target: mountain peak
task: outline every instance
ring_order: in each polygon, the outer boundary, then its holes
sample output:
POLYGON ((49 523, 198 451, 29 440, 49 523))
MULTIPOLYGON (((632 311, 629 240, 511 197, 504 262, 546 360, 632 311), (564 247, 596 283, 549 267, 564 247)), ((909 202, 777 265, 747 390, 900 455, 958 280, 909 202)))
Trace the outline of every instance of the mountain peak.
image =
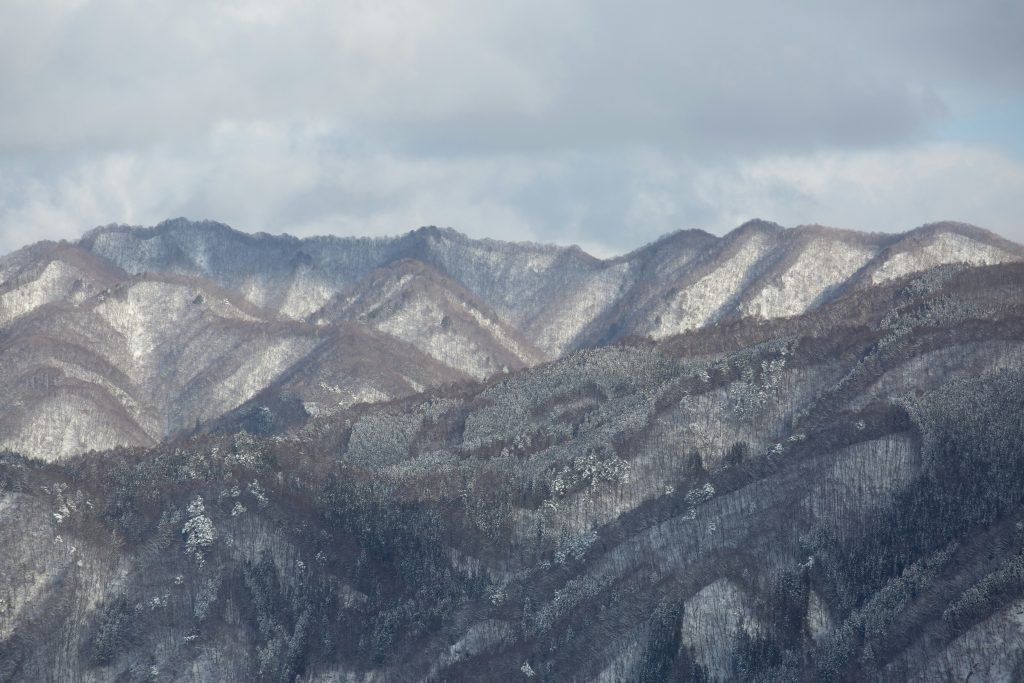
POLYGON ((756 218, 744 222, 726 235, 752 233, 752 232, 768 234, 775 234, 785 231, 784 227, 774 222, 756 218))
POLYGON ((234 229, 223 223, 211 220, 204 220, 194 221, 184 217, 179 217, 165 220, 153 226, 145 226, 125 224, 110 224, 93 228, 84 234, 78 243, 87 248, 92 248, 97 238, 107 235, 116 234, 130 235, 138 239, 148 239, 160 235, 180 233, 186 231, 205 231, 242 236, 248 236, 248 234, 234 229))
POLYGON ((469 239, 468 236, 450 227, 441 227, 432 225, 422 226, 406 234, 415 236, 426 237, 443 238, 461 240, 469 239))
POLYGON ((377 677, 395 680, 735 679, 753 671, 758 680, 964 680, 959 663, 985 662, 990 679, 1019 680, 1024 649, 998 665, 1019 626, 1020 590, 1005 583, 1021 566, 1024 423, 1024 254, 975 227, 943 222, 894 236, 750 221, 723 237, 681 230, 620 258, 598 261, 577 248, 471 239, 451 229, 425 227, 393 238, 297 238, 244 234, 214 222, 177 219, 148 228, 108 225, 75 244, 40 243, 0 261, 0 617, 0 680, 108 679, 135 675, 224 680, 377 677))
POLYGON ((1024 253, 1024 246, 1009 240, 989 230, 969 223, 954 221, 940 221, 922 225, 905 233, 907 238, 933 238, 940 235, 956 235, 1011 251, 1024 253))

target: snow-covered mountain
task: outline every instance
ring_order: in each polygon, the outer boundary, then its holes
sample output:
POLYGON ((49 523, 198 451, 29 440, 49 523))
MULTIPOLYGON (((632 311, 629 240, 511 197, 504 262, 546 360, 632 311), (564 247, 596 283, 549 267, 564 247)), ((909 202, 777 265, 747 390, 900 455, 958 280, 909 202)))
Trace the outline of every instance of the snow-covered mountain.
POLYGON ((424 228, 393 238, 307 238, 245 234, 218 223, 175 219, 151 228, 111 226, 91 231, 76 244, 39 243, 0 259, 0 393, 6 402, 0 421, 0 447, 50 459, 88 450, 153 443, 261 404, 289 405, 304 415, 331 412, 362 402, 386 401, 445 384, 478 381, 559 358, 572 351, 638 336, 661 340, 729 321, 778 319, 806 314, 852 290, 869 288, 944 264, 986 265, 1024 260, 1024 248, 975 227, 952 223, 934 224, 899 235, 864 234, 812 226, 787 229, 762 221, 749 222, 721 238, 697 230, 674 233, 624 256, 602 261, 572 247, 471 239, 450 229, 424 228))
POLYGON ((79 276, 95 294, 45 303, 4 327, 5 375, 32 368, 23 399, 81 401, 82 435, 105 426, 103 396, 129 438, 134 424, 147 440, 205 410, 212 414, 256 392, 196 433, 175 435, 152 446, 85 454, 50 463, 0 451, 0 681, 756 681, 1020 681, 1024 672, 1024 263, 966 267, 963 263, 1017 259, 1017 248, 962 226, 936 226, 903 236, 881 237, 757 224, 721 239, 683 232, 614 262, 583 262, 594 277, 619 267, 648 287, 630 287, 590 322, 592 333, 621 340, 475 382, 469 372, 514 356, 527 364, 531 338, 450 273, 406 255, 370 270, 302 321, 290 319, 192 272, 125 276, 111 285, 79 262, 79 276), (715 298, 673 336, 622 338, 641 321, 684 319, 683 291, 715 298), (463 372, 445 352, 472 347, 463 372), (375 403, 355 403, 417 390, 423 393, 375 403))
POLYGON ((497 373, 532 365, 550 359, 514 327, 506 322, 462 285, 419 260, 403 259, 380 268, 333 297, 325 306, 311 316, 317 325, 331 321, 350 320, 364 323, 377 330, 408 342, 425 354, 480 381, 497 373))
POLYGON ((248 235, 213 222, 192 223, 179 218, 147 230, 120 226, 97 229, 82 239, 81 246, 130 273, 177 273, 204 277, 286 317, 303 320, 329 302, 332 297, 363 282, 374 270, 408 260, 418 261, 459 285, 549 357, 591 344, 596 335, 611 340, 637 333, 662 338, 725 319, 741 317, 775 318, 802 314, 828 301, 857 279, 877 283, 947 263, 991 264, 1024 259, 1024 248, 971 225, 952 223, 931 224, 900 235, 868 234, 810 226, 788 229, 763 221, 750 221, 721 238, 697 230, 674 233, 622 257, 599 261, 577 248, 471 239, 450 229, 423 228, 395 238, 372 239, 320 237, 301 240, 286 236, 248 235))

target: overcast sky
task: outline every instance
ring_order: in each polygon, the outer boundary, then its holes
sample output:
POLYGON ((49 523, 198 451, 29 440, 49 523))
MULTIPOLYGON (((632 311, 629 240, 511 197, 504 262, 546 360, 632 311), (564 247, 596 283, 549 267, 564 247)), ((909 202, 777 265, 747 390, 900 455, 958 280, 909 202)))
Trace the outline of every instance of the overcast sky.
POLYGON ((575 243, 601 255, 623 252, 675 229, 701 228, 720 234, 755 216, 790 225, 809 223, 891 232, 942 219, 969 221, 1024 242, 1024 4, 1018 0, 791 1, 435 0, 173 0, 0 0, 0 252, 42 239, 74 238, 104 223, 153 224, 168 217, 211 218, 254 233, 393 235, 427 224, 450 226, 473 236, 575 243))

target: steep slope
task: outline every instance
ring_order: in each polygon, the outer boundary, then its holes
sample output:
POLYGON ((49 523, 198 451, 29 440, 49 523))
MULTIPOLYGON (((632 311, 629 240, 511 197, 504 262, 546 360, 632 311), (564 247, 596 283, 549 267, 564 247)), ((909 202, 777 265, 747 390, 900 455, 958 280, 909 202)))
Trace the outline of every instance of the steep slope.
POLYGON ((202 276, 240 293, 252 302, 295 318, 304 318, 325 304, 331 297, 365 277, 375 269, 408 257, 420 260, 466 287, 510 324, 539 339, 546 332, 556 338, 538 347, 555 353, 559 335, 551 333, 550 327, 566 323, 551 319, 564 311, 560 308, 545 316, 541 313, 569 291, 577 290, 585 297, 587 276, 601 268, 600 262, 577 249, 487 240, 471 240, 451 229, 423 228, 394 239, 323 238, 300 240, 288 236, 246 235, 217 223, 175 219, 149 229, 112 226, 95 230, 83 238, 81 245, 131 273, 170 272, 202 276))
POLYGON ((736 316, 771 318, 801 314, 831 299, 854 281, 875 284, 940 265, 960 262, 976 265, 1022 260, 1024 249, 980 229, 952 222, 926 226, 900 236, 855 233, 811 226, 786 229, 766 221, 751 221, 720 239, 699 231, 680 232, 619 258, 601 261, 574 248, 470 239, 450 229, 424 228, 392 239, 314 238, 299 240, 287 236, 245 235, 220 224, 176 219, 150 229, 115 226, 93 230, 81 245, 129 272, 175 272, 208 277, 255 303, 296 319, 308 316, 376 270, 409 259, 422 262, 459 285, 499 319, 548 356, 631 335, 665 337, 736 316))
POLYGON ((254 398, 302 419, 308 411, 334 411, 357 402, 390 400, 446 383, 480 380, 555 359, 576 350, 638 337, 660 339, 741 320, 766 321, 807 314, 854 290, 866 291, 937 266, 996 264, 1024 260, 1024 249, 974 227, 951 223, 929 225, 902 235, 869 235, 809 226, 790 229, 755 220, 720 238, 698 231, 676 233, 622 257, 601 261, 573 248, 470 239, 450 229, 424 228, 395 238, 355 239, 246 235, 220 224, 179 219, 148 229, 115 226, 94 230, 77 245, 40 243, 0 259, 0 343, 5 346, 0 385, 6 393, 8 411, 0 420, 0 445, 49 458, 120 445, 148 445, 241 408, 248 411, 254 398), (293 369, 291 385, 280 379, 293 369))
POLYGON ((242 428, 253 434, 277 431, 285 426, 304 423, 308 417, 334 414, 357 404, 383 402, 421 392, 428 388, 470 382, 470 376, 442 363, 423 353, 413 345, 358 323, 344 321, 337 324, 316 329, 318 344, 314 349, 249 400, 204 427, 203 431, 236 431, 242 428))
POLYGON ((304 317, 323 305, 334 293, 395 256, 402 246, 394 240, 313 238, 303 241, 289 236, 249 235, 212 221, 193 222, 176 218, 151 228, 111 226, 94 230, 81 239, 81 246, 134 274, 167 273, 199 276, 238 293, 255 305, 280 312, 292 318, 304 317))
MULTIPOLYGON (((660 339, 727 320, 745 318, 772 319, 799 315, 814 310, 851 288, 876 285, 942 265, 990 265, 1024 260, 1024 248, 973 226, 954 223, 931 224, 900 235, 867 234, 812 226, 784 229, 772 223, 753 220, 714 242, 702 244, 702 251, 682 261, 686 265, 660 277, 639 278, 627 298, 633 306, 620 309, 616 322, 601 321, 616 331, 611 338, 639 335, 660 339)), ((641 252, 661 247, 657 242, 641 252)))
POLYGON ((494 374, 535 364, 549 359, 465 288, 419 261, 402 260, 376 271, 338 295, 310 319, 318 322, 348 320, 358 321, 410 344, 441 363, 478 379, 485 379, 494 374))
POLYGON ((379 405, 359 405, 261 438, 230 433, 48 464, 11 456, 0 457, 0 540, 15 553, 0 555, 0 678, 100 680, 149 676, 170 680, 696 680, 793 681, 1016 680, 1024 671, 1024 632, 1016 613, 1024 593, 1024 467, 1019 456, 1024 433, 1024 264, 982 267, 950 265, 864 289, 851 288, 803 315, 766 320, 737 317, 666 339, 580 351, 548 364, 379 405))
POLYGON ((1024 248, 986 231, 966 224, 946 222, 927 225, 905 234, 875 260, 865 274, 869 276, 872 284, 882 283, 906 275, 941 265, 960 263, 970 265, 989 265, 1024 260, 1024 248))
POLYGON ((314 330, 274 322, 244 301, 230 302, 228 293, 194 280, 147 277, 122 282, 78 303, 58 302, 44 306, 8 325, 0 336, 0 383, 9 402, 0 434, 2 446, 47 459, 117 445, 152 444, 239 405, 314 347, 314 330))
POLYGON ((365 401, 387 400, 445 383, 469 379, 463 371, 440 364, 396 338, 376 332, 359 323, 316 325, 284 320, 209 282, 186 276, 152 275, 128 278, 84 300, 48 303, 6 325, 0 333, 0 392, 8 398, 0 422, 0 447, 47 459, 116 446, 149 445, 222 416, 258 394, 288 397, 305 411, 318 412, 365 401))
POLYGON ((812 226, 786 232, 776 249, 777 255, 773 264, 763 275, 751 284, 740 298, 736 311, 737 315, 767 319, 799 315, 835 297, 856 274, 878 255, 884 246, 891 241, 891 237, 833 230, 812 226))
POLYGON ((661 301, 648 312, 648 319, 639 321, 634 328, 635 332, 657 339, 706 326, 724 317, 761 270, 774 247, 781 230, 777 225, 754 222, 743 226, 725 237, 707 254, 679 277, 670 289, 665 291, 661 301))
POLYGON ((706 259, 715 252, 721 239, 698 229, 669 234, 650 244, 612 261, 612 263, 628 262, 631 273, 630 284, 619 299, 593 319, 573 341, 572 346, 581 348, 597 345, 633 334, 642 334, 639 329, 647 327, 654 316, 651 312, 670 296, 667 292, 689 273, 701 259, 706 259))
MULTIPOLYGON (((47 459, 122 445, 152 445, 173 434, 221 416, 273 384, 285 372, 313 353, 313 362, 302 363, 304 382, 287 386, 288 396, 314 410, 368 400, 386 400, 438 384, 467 379, 461 368, 446 368, 383 335, 368 334, 356 325, 325 329, 280 319, 276 313, 253 304, 243 294, 185 273, 193 271, 181 249, 155 250, 164 271, 132 276, 98 255, 74 245, 41 243, 0 260, 3 281, 0 285, 0 385, 7 400, 0 422, 0 446, 47 459), (329 359, 328 347, 344 360, 329 359), (324 341, 343 339, 332 347, 324 341)), ((472 305, 463 316, 481 315, 479 327, 492 326, 475 363, 490 362, 492 371, 539 361, 542 355, 472 305)), ((233 231, 202 226, 201 233, 211 239, 237 237, 233 231)))
POLYGON ((42 242, 0 258, 0 327, 49 303, 59 301, 79 303, 124 278, 126 274, 108 261, 73 245, 42 242))

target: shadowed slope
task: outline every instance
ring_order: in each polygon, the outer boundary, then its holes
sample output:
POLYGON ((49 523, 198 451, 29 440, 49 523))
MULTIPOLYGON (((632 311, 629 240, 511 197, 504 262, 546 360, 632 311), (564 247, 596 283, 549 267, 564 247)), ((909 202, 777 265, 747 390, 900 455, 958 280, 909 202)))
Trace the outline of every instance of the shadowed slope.
POLYGON ((8 678, 109 679, 155 670, 169 680, 521 680, 707 680, 794 681, 1015 680, 1024 670, 1021 624, 1024 472, 1019 455, 1024 436, 1024 264, 971 267, 953 265, 843 294, 804 315, 772 320, 735 319, 664 339, 578 351, 548 364, 377 405, 357 405, 256 438, 241 431, 179 440, 150 449, 92 455, 53 465, 0 457, 0 539, 11 552, 0 556, 0 674, 8 678))

